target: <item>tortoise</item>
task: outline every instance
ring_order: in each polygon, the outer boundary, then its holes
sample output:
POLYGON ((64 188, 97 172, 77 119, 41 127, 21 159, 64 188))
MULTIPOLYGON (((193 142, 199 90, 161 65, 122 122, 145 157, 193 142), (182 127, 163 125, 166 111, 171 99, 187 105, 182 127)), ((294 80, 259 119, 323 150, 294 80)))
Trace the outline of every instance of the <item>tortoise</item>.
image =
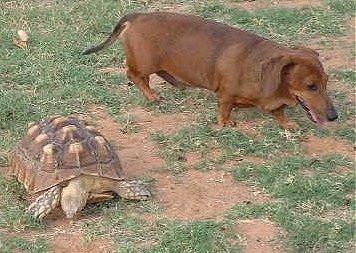
POLYGON ((29 124, 27 134, 19 143, 12 152, 10 169, 12 173, 25 187, 29 193, 39 195, 28 208, 28 212, 40 220, 53 210, 60 204, 67 218, 73 219, 75 214, 84 208, 87 202, 100 202, 111 198, 113 192, 126 199, 145 200, 151 196, 150 192, 144 182, 137 180, 129 180, 125 179, 119 159, 113 147, 103 135, 94 127, 89 125, 84 121, 74 117, 53 116, 41 122, 29 124))

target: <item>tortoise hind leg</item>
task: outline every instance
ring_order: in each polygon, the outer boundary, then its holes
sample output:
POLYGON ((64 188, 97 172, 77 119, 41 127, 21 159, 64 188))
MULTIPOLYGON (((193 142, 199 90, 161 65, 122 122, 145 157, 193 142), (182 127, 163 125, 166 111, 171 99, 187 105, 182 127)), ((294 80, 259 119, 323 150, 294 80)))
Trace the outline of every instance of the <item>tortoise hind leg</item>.
POLYGON ((107 201, 112 199, 115 197, 112 194, 108 193, 101 193, 103 194, 97 193, 90 193, 87 200, 87 204, 91 204, 101 202, 107 201))
POLYGON ((41 220, 49 213, 57 207, 59 203, 61 192, 61 187, 57 185, 51 188, 39 196, 28 208, 28 212, 32 214, 35 218, 39 218, 41 220))
POLYGON ((130 181, 118 181, 114 190, 113 188, 113 191, 117 193, 120 196, 127 199, 136 200, 147 200, 151 195, 150 191, 149 191, 147 186, 143 181, 137 180, 132 180, 130 181))

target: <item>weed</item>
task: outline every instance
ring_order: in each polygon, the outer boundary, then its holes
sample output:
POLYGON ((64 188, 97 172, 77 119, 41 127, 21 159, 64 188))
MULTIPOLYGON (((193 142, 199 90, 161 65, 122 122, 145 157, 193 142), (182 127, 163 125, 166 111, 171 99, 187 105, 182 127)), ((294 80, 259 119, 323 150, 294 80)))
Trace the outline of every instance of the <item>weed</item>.
POLYGON ((51 252, 49 251, 50 247, 49 244, 47 240, 43 238, 38 238, 34 240, 30 241, 20 237, 12 237, 5 239, 7 240, 2 241, 3 236, 0 236, 0 252, 16 252, 20 251, 26 253, 40 253, 51 252))
POLYGON ((334 77, 339 80, 352 85, 354 88, 356 85, 356 74, 355 70, 351 69, 336 69, 331 72, 333 76, 334 77))
POLYGON ((145 253, 172 252, 194 252, 198 253, 213 252, 240 252, 240 247, 234 244, 228 243, 227 239, 234 238, 233 232, 229 226, 220 222, 210 221, 196 221, 189 224, 184 224, 180 222, 160 222, 158 225, 159 237, 160 239, 157 246, 146 250, 145 253))
POLYGON ((340 128, 335 131, 335 134, 343 139, 347 140, 354 144, 356 141, 356 135, 355 128, 340 128))
POLYGON ((331 9, 339 13, 344 15, 353 16, 355 15, 356 7, 356 2, 352 0, 326 0, 325 2, 329 5, 331 9))
POLYGON ((219 1, 210 1, 204 5, 196 5, 195 12, 202 16, 229 22, 243 29, 254 32, 262 36, 281 42, 289 44, 298 44, 317 35, 339 35, 345 32, 344 23, 345 19, 344 15, 336 11, 329 11, 319 8, 311 8, 303 10, 299 10, 290 8, 274 8, 252 12, 248 12, 237 7, 233 8, 229 8, 219 1))
POLYGON ((0 175, 0 187, 2 190, 0 201, 0 228, 5 228, 20 231, 27 229, 43 229, 45 226, 26 212, 27 207, 28 203, 26 203, 22 197, 25 193, 24 188, 18 183, 13 180, 8 180, 0 175))
POLYGON ((349 250, 352 248, 352 242, 354 227, 353 222, 346 222, 342 220, 334 219, 329 221, 325 221, 312 217, 296 213, 293 211, 293 207, 284 202, 278 203, 279 202, 272 204, 259 204, 237 205, 231 209, 227 216, 231 219, 252 219, 261 218, 273 220, 287 232, 287 246, 293 250, 291 251, 302 252, 341 252, 349 250))

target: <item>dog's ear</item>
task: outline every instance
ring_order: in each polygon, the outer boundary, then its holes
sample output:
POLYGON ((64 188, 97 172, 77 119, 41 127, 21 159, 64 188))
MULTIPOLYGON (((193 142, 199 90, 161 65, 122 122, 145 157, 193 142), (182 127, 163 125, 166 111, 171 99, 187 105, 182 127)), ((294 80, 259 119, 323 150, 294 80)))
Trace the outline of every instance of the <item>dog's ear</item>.
POLYGON ((319 57, 319 53, 316 51, 310 48, 305 47, 301 46, 296 46, 292 48, 292 49, 296 50, 300 50, 312 55, 317 56, 315 57, 319 57))
POLYGON ((261 62, 260 77, 260 81, 262 88, 263 96, 266 97, 270 96, 278 89, 281 84, 283 80, 284 75, 287 75, 289 70, 291 66, 296 65, 293 61, 291 56, 279 56, 261 62))

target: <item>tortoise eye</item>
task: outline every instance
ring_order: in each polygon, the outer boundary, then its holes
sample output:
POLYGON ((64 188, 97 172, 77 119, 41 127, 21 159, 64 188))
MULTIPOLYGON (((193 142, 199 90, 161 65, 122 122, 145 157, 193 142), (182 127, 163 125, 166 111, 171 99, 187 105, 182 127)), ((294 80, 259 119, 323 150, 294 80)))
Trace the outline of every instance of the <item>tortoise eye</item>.
POLYGON ((316 91, 318 88, 319 87, 315 84, 310 84, 312 85, 308 85, 308 89, 314 91, 316 91))

